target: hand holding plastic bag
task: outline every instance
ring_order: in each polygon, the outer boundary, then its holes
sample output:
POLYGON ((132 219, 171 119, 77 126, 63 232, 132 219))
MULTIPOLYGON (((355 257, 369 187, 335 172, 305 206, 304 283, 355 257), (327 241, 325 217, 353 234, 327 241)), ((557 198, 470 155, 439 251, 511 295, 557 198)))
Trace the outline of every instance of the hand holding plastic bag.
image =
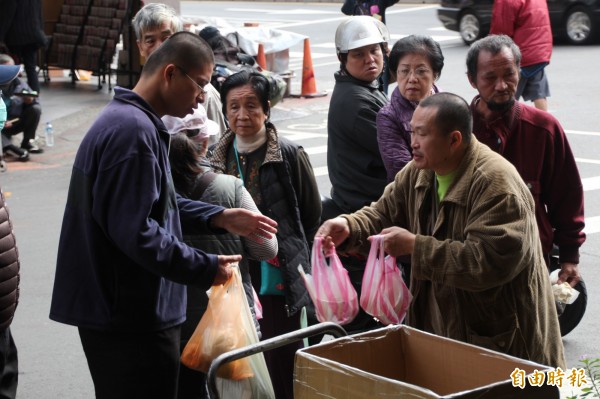
POLYGON ((372 236, 371 247, 363 277, 360 304, 365 311, 385 324, 399 324, 403 321, 412 298, 412 296, 402 278, 401 271, 397 266, 395 257, 385 255, 383 235, 372 236))
MULTIPOLYGON (((181 362, 190 368, 207 373, 211 363, 218 356, 226 352, 259 342, 249 305, 245 294, 238 266, 233 266, 234 272, 229 280, 221 286, 213 286, 209 292, 209 303, 206 311, 189 341, 182 353, 181 362)), ((216 384, 221 397, 228 398, 245 398, 276 399, 263 354, 258 353, 251 356, 226 363, 218 369, 216 384)))
POLYGON ((579 291, 571 287, 569 283, 565 282, 558 284, 560 269, 555 269, 550 275, 550 279, 552 286, 555 301, 565 305, 569 305, 573 303, 577 299, 579 295, 579 291))
MULTIPOLYGON (((181 356, 181 362, 189 368, 207 373, 213 359, 226 352, 246 346, 250 343, 247 336, 241 315, 244 309, 242 301, 245 297, 239 272, 234 272, 230 278, 224 285, 210 287, 209 296, 209 302, 206 310, 193 334, 184 349, 181 356)), ((220 368, 217 374, 219 377, 236 380, 251 377, 253 374, 247 359, 243 358, 226 364, 220 368)))
POLYGON ((303 278, 309 294, 314 304, 317 318, 321 322, 329 321, 343 325, 349 323, 355 318, 359 310, 358 300, 356 291, 352 285, 347 271, 343 266, 339 258, 335 252, 331 254, 328 262, 323 251, 322 244, 323 237, 316 237, 313 244, 311 259, 312 275, 305 274, 300 265, 298 269, 303 278))

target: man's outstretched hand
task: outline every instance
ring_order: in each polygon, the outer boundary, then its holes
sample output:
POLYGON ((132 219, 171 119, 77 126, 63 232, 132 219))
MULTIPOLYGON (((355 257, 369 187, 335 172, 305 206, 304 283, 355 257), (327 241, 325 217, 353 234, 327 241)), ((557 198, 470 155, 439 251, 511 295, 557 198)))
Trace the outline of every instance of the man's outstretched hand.
POLYGON ((267 239, 271 239, 277 231, 277 223, 268 217, 242 208, 225 209, 222 213, 212 217, 211 223, 215 227, 225 229, 230 233, 242 236, 256 242, 261 243, 267 239))

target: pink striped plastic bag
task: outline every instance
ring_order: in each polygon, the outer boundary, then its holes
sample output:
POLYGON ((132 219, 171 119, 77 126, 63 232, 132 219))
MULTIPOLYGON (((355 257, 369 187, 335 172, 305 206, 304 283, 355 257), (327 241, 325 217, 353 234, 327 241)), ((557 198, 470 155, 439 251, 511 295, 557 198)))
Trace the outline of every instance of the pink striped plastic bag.
POLYGON ((301 266, 298 269, 304 280, 306 287, 315 307, 317 319, 321 322, 329 321, 342 325, 349 323, 355 318, 359 310, 358 297, 356 291, 352 285, 347 271, 343 266, 338 256, 335 252, 328 257, 329 263, 322 250, 322 238, 318 237, 314 239, 311 258, 312 274, 305 274, 301 266))
POLYGON ((395 257, 385 255, 384 246, 384 241, 382 235, 376 235, 371 242, 371 247, 363 277, 360 304, 365 311, 385 324, 399 324, 403 321, 412 298, 411 294, 403 280, 400 269, 397 267, 395 257))

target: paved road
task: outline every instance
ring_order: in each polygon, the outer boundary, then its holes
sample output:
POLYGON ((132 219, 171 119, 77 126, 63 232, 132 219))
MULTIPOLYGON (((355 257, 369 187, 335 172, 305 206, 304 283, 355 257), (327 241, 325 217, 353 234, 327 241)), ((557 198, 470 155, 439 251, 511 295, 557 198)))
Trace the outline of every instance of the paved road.
MULTIPOLYGON (((81 138, 98 112, 111 97, 106 88, 97 92, 94 82, 80 82, 74 87, 65 79, 55 79, 50 84, 42 87, 43 121, 52 120, 56 131, 56 145, 41 155, 32 155, 32 161, 26 164, 10 162, 8 173, 0 174, 0 184, 7 195, 21 255, 22 269, 21 300, 12 328, 20 354, 20 398, 92 398, 93 394, 91 381, 75 328, 52 322, 48 319, 49 303, 52 287, 58 238, 73 158, 81 138)), ((591 290, 589 311, 581 325, 564 339, 569 367, 575 367, 580 355, 600 356, 596 334, 600 327, 598 320, 598 299, 594 289, 600 280, 600 273, 597 267, 600 242, 598 234, 600 215, 598 192, 600 185, 600 136, 596 106, 600 91, 592 68, 600 62, 599 46, 580 48, 557 46, 549 70, 553 95, 550 101, 551 110, 561 121, 568 131, 586 188, 586 203, 588 240, 582 250, 583 273, 591 290), (575 64, 572 59, 585 60, 575 64)), ((332 37, 340 17, 339 4, 239 3, 182 2, 182 13, 192 19, 202 15, 223 16, 233 24, 255 19, 263 24, 310 35, 312 54, 318 90, 331 92, 333 85, 333 72, 337 67, 332 37)), ((409 33, 428 33, 441 42, 447 62, 440 83, 443 88, 469 98, 475 94, 464 78, 464 56, 467 51, 456 34, 441 29, 431 5, 399 5, 389 10, 388 19, 393 41, 409 33)), ((330 187, 326 164, 326 120, 329 100, 327 96, 313 99, 287 99, 273 110, 272 117, 281 133, 304 145, 311 157, 322 193, 327 193, 330 187)), ((299 74, 302 64, 302 46, 290 49, 290 68, 298 73, 292 84, 292 92, 300 92, 299 74)))

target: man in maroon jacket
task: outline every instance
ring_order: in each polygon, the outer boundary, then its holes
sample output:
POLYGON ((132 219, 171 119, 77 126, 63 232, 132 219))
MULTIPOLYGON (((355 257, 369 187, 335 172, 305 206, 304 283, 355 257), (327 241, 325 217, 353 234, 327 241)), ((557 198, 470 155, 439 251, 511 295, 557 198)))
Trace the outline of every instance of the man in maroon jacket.
POLYGON ((515 100, 515 91, 518 85, 521 54, 514 42, 507 35, 492 35, 473 43, 467 55, 467 73, 470 83, 479 93, 472 102, 473 128, 476 137, 495 151, 501 154, 514 165, 530 190, 536 204, 536 217, 543 249, 548 263, 554 245, 558 247, 560 268, 559 283, 566 281, 574 287, 581 279, 578 267, 579 259, 579 248, 585 240, 584 223, 583 188, 574 157, 562 126, 551 114, 526 105, 515 100))
POLYGON ((524 100, 533 101, 536 108, 547 111, 547 102, 546 98, 550 96, 548 81, 545 72, 545 66, 549 64, 552 52, 553 39, 550 22, 547 0, 503 0, 501 1, 494 1, 490 34, 504 34, 512 38, 520 49, 522 55, 521 70, 521 77, 514 97, 518 99, 522 96, 524 100))

